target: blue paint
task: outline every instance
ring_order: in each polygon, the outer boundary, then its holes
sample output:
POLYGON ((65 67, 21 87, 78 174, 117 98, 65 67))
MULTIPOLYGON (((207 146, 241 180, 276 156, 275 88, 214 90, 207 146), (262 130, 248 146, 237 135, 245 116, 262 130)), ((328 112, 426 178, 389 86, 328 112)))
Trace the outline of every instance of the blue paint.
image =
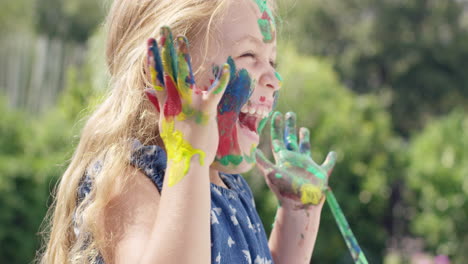
POLYGON ((155 69, 157 73, 157 76, 158 80, 163 87, 166 85, 164 85, 163 70, 162 61, 160 56, 158 47, 157 43, 155 39, 152 39, 150 40, 151 44, 149 49, 152 54, 155 62, 155 69))
MULTIPOLYGON (((234 61, 230 56, 227 62, 230 66, 230 78, 229 83, 224 94, 219 103, 218 108, 220 114, 227 112, 234 112, 239 113, 242 107, 247 101, 250 97, 253 91, 251 85, 252 82, 247 70, 243 69, 237 71, 234 61)), ((214 72, 219 72, 219 69, 214 69, 214 72)))
POLYGON ((273 95, 274 99, 272 109, 273 110, 275 109, 278 101, 279 95, 279 90, 278 90, 274 92, 273 95))

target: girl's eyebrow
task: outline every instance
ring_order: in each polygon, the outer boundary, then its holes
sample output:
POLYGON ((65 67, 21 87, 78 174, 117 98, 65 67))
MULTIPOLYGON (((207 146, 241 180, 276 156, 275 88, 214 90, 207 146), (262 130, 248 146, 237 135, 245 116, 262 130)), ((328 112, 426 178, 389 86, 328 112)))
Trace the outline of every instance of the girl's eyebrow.
MULTIPOLYGON (((262 46, 266 45, 262 40, 250 34, 247 34, 237 40, 236 42, 235 40, 235 45, 239 45, 242 42, 246 41, 258 46, 258 47, 262 47, 262 46)), ((274 46, 273 49, 274 52, 276 52, 276 46, 274 46)))
POLYGON ((236 45, 240 43, 241 42, 247 41, 252 42, 257 45, 261 45, 265 44, 258 38, 250 34, 247 34, 245 35, 236 41, 235 42, 236 45))

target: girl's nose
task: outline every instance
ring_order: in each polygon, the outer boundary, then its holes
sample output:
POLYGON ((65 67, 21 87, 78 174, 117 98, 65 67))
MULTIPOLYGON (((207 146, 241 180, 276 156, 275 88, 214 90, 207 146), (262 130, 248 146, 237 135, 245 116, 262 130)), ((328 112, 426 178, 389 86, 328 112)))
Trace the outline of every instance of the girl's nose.
POLYGON ((259 83, 262 86, 275 90, 275 91, 280 89, 281 87, 281 78, 279 74, 270 67, 270 68, 263 73, 260 78, 259 83))

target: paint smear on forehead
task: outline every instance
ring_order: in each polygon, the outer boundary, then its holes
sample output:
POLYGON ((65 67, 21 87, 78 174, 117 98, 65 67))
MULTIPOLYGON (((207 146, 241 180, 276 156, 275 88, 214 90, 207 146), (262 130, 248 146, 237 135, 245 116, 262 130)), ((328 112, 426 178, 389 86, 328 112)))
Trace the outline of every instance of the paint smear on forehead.
POLYGON ((263 42, 265 43, 269 43, 273 42, 276 36, 276 26, 274 18, 270 8, 269 8, 267 4, 267 0, 254 0, 260 10, 261 16, 257 21, 262 35, 263 35, 263 42))

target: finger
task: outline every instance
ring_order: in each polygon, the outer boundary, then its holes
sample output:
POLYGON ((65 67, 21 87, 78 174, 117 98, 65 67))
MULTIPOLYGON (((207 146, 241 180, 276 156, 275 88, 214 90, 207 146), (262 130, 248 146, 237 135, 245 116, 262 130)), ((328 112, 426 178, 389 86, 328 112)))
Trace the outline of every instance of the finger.
POLYGON ((293 112, 287 112, 285 116, 284 140, 287 149, 293 151, 297 151, 298 149, 298 144, 296 126, 296 114, 293 112))
POLYGON ((285 150, 286 148, 284 144, 283 129, 283 118, 281 113, 277 111, 273 114, 272 120, 271 131, 271 138, 272 148, 274 153, 277 153, 282 150, 285 150))
POLYGON ((299 133, 299 152, 305 155, 311 156, 310 134, 309 129, 305 128, 306 127, 301 127, 299 133))
POLYGON ((327 171, 328 176, 330 175, 335 165, 336 161, 336 152, 332 151, 330 152, 329 152, 324 162, 321 166, 321 167, 327 171))
POLYGON ((209 89, 206 93, 205 99, 206 101, 206 105, 211 108, 212 107, 218 105, 225 92, 229 82, 231 74, 230 72, 230 68, 229 64, 225 63, 222 67, 220 71, 213 82, 213 83, 209 89))
POLYGON ((182 111, 182 102, 179 93, 177 89, 177 70, 176 66, 177 62, 173 44, 172 33, 169 27, 161 27, 161 38, 160 42, 161 46, 161 51, 162 63, 164 74, 164 82, 167 95, 165 100, 163 109, 164 115, 167 118, 178 116, 182 111))
POLYGON ((150 38, 147 43, 148 47, 147 62, 147 73, 149 73, 151 82, 155 90, 159 91, 163 91, 164 84, 162 63, 157 42, 154 38, 150 38))
POLYGON ((166 26, 161 28, 161 37, 160 42, 161 48, 162 66, 163 64, 164 75, 172 78, 175 83, 177 83, 177 66, 176 53, 174 47, 173 38, 172 33, 169 27, 166 26))
POLYGON ((154 106, 158 112, 159 114, 160 110, 160 106, 158 98, 157 98, 155 90, 151 88, 146 88, 144 91, 147 97, 154 106))
POLYGON ((191 90, 195 83, 192 70, 191 63, 191 59, 189 53, 189 42, 185 36, 178 36, 176 39, 177 64, 177 74, 178 72, 177 79, 178 89, 181 95, 181 97, 189 103, 191 102, 191 90))
POLYGON ((218 110, 221 115, 228 112, 240 113, 242 107, 248 100, 251 95, 252 91, 252 80, 247 70, 243 69, 237 71, 234 61, 230 56, 227 62, 230 67, 230 75, 229 82, 223 95, 219 103, 218 110))

